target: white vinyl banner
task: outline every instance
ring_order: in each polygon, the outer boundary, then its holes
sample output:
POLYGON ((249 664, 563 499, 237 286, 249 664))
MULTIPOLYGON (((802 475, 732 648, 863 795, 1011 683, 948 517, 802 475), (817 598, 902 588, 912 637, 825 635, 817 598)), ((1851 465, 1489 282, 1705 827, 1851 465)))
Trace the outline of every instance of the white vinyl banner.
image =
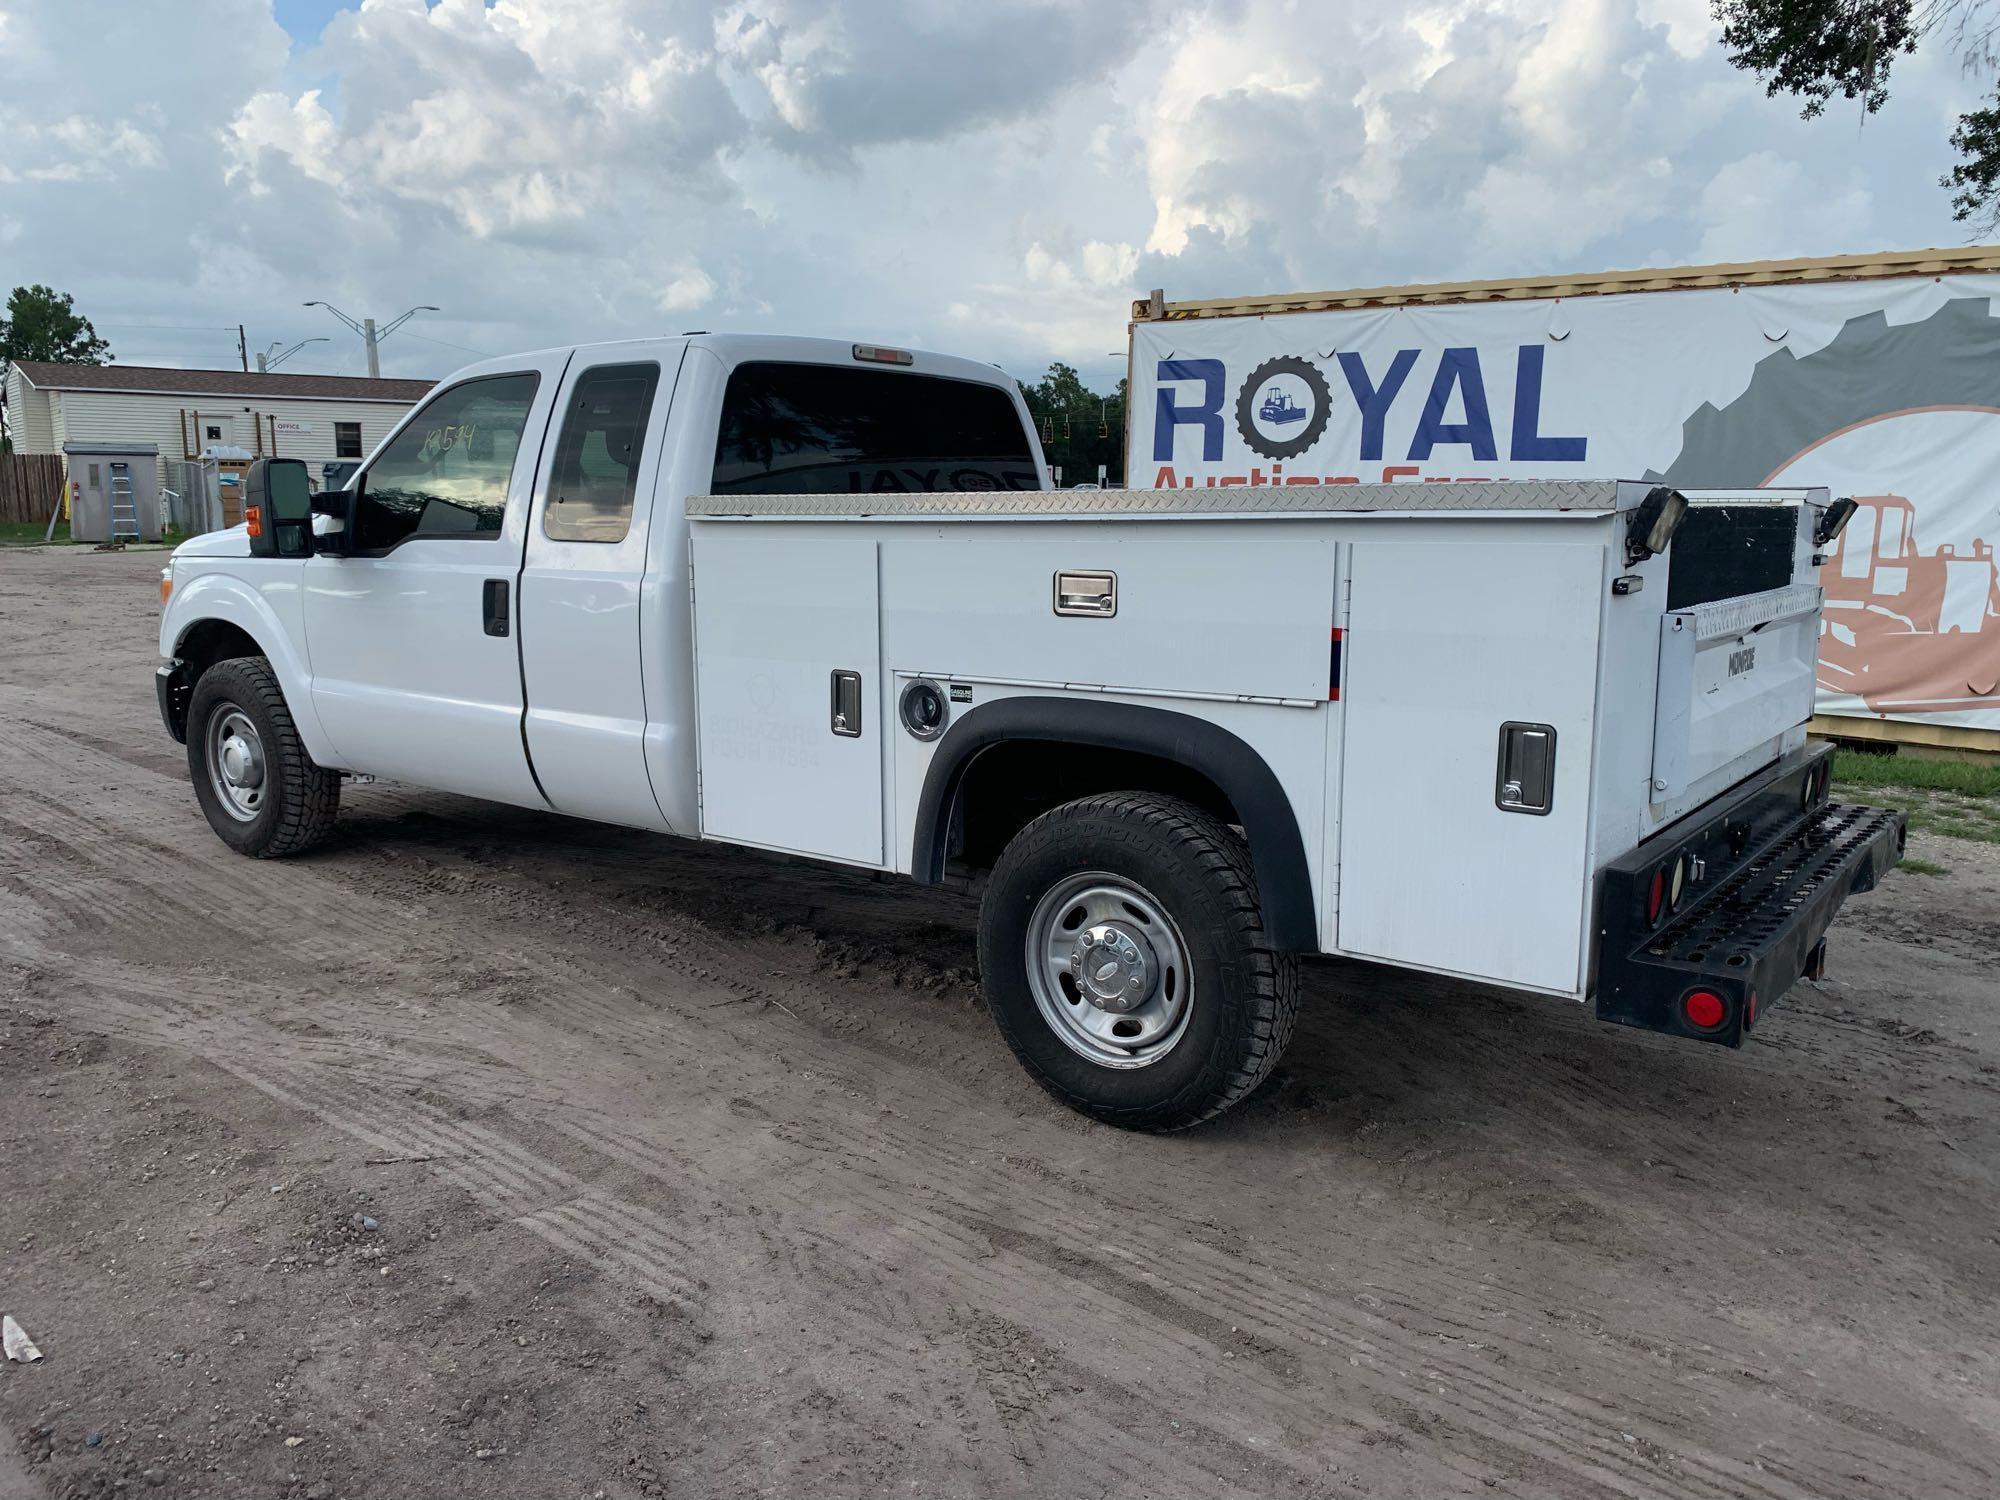
POLYGON ((1127 481, 1135 486, 1171 487, 1511 478, 1660 478, 1685 488, 1825 485, 1859 507, 1825 566, 1819 711, 2000 729, 2000 320, 1993 314, 2000 276, 1862 280, 1200 319, 1135 324, 1127 481))

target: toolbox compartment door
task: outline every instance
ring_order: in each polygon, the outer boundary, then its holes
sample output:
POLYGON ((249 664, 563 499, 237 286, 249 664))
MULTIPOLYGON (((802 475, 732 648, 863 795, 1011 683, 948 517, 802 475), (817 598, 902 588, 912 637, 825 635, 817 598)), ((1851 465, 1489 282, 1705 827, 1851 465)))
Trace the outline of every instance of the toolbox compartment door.
POLYGON ((732 535, 699 529, 692 542, 701 823, 702 836, 878 868, 883 864, 883 774, 877 542, 867 540, 748 532, 732 535))
POLYGON ((1544 991, 1581 995, 1595 694, 1606 551, 1598 542, 1460 543, 1367 540, 1353 544, 1344 661, 1338 949, 1345 953, 1544 991), (1532 749, 1537 777, 1550 754, 1543 811, 1502 807, 1510 729, 1516 750, 1532 749))

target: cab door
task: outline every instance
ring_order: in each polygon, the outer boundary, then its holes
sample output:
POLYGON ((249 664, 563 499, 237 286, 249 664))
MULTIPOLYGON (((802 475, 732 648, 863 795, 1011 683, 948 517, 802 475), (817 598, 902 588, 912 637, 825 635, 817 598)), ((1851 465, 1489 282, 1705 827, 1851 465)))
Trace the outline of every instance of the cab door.
POLYGON ((544 807, 522 742, 523 693, 515 615, 516 591, 539 452, 569 355, 562 351, 479 365, 427 399, 358 475, 357 525, 346 555, 317 552, 304 566, 304 612, 314 708, 341 768, 525 806, 544 807))
POLYGON ((686 342, 673 340, 624 344, 579 355, 565 374, 536 489, 520 586, 521 663, 527 698, 524 738, 543 792, 557 810, 579 816, 671 831, 654 796, 646 763, 647 704, 641 665, 642 604, 649 526, 665 442, 665 427, 686 342))

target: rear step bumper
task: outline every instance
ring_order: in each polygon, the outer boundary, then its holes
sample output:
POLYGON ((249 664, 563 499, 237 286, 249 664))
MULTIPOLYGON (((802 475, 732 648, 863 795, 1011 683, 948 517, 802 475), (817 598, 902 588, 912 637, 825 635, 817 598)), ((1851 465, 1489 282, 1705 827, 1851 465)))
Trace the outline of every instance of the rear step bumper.
POLYGON ((1824 935, 1849 894, 1871 890, 1898 861, 1905 841, 1904 816, 1898 812, 1824 801, 1832 747, 1812 744, 1656 837, 1606 870, 1600 886, 1597 1014, 1605 1021, 1736 1046, 1802 974, 1822 972, 1824 935), (1681 901, 1662 900, 1657 917, 1649 917, 1656 873, 1670 896, 1676 864, 1685 872, 1681 901), (1688 997, 1701 991, 1721 1002, 1702 1000, 1689 1007, 1688 997), (1696 1024, 1719 1010, 1713 1025, 1696 1024))

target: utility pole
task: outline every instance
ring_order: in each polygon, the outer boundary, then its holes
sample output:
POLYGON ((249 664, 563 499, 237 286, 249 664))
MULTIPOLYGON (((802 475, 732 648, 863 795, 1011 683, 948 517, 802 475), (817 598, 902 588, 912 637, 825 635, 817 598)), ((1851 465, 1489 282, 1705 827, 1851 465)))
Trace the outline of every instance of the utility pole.
POLYGON ((244 325, 239 323, 238 327, 239 339, 239 355, 243 370, 246 374, 249 370, 249 364, 247 350, 247 343, 244 325))
POLYGON ((363 339, 366 352, 368 369, 370 378, 380 378, 380 372, 378 348, 380 340, 386 338, 418 311, 442 311, 437 306, 421 305, 411 308, 378 329, 375 318, 367 317, 358 322, 330 304, 315 300, 302 304, 308 307, 316 306, 323 307, 363 339))

